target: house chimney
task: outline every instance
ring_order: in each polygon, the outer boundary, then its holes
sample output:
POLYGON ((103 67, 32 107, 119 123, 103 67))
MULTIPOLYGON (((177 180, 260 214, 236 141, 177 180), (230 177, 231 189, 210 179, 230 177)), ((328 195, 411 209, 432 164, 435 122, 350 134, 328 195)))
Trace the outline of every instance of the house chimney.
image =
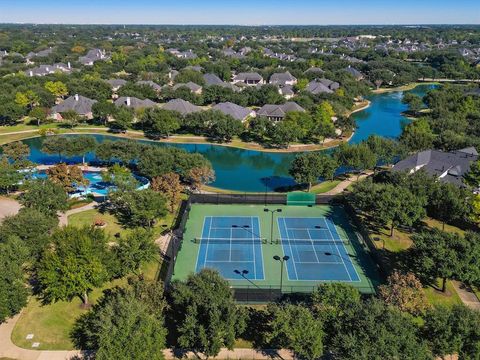
POLYGON ((79 96, 80 95, 76 94, 74 96, 75 101, 79 101, 79 96))
POLYGON ((29 73, 30 77, 33 77, 33 71, 30 70, 29 73))
POLYGON ((71 64, 69 61, 67 64, 68 69, 71 69, 71 64))
POLYGON ((132 98, 128 97, 126 99, 126 104, 129 108, 131 105, 131 99, 132 98))
POLYGON ((48 72, 50 71, 50 70, 48 66, 46 68, 47 73, 48 72))

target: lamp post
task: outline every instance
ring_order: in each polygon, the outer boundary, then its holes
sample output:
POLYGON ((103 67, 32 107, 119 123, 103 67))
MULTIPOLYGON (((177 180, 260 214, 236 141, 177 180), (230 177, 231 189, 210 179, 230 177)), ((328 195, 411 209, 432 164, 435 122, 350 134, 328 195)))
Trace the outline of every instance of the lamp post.
POLYGON ((280 262, 281 271, 280 272, 280 290, 282 293, 283 283, 283 264, 290 259, 290 257, 285 255, 286 256, 281 257, 277 255, 273 256, 273 259, 280 262))
POLYGON ((264 212, 270 212, 271 214, 271 234, 270 243, 273 244, 273 231, 274 215, 275 213, 279 213, 282 212, 282 209, 277 209, 271 210, 267 208, 264 208, 264 212))

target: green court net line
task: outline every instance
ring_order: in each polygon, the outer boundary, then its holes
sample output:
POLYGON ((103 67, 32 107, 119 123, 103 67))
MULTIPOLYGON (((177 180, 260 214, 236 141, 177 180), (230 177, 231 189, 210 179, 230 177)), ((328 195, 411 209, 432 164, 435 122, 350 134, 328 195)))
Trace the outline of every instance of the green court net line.
POLYGON ((291 193, 287 193, 287 205, 295 205, 300 206, 304 205, 306 206, 311 205, 315 205, 316 203, 316 195, 311 193, 299 192, 289 192, 291 193))

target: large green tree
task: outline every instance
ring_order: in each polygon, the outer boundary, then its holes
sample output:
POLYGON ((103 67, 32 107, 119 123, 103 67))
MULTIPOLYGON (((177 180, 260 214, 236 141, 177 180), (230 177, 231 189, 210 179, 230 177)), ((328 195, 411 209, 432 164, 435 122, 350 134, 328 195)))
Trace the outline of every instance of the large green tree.
POLYGON ((110 256, 107 244, 109 240, 103 230, 91 227, 77 228, 69 226, 58 230, 51 237, 52 246, 46 248, 37 265, 36 272, 42 297, 47 302, 54 302, 60 300, 70 300, 76 296, 80 297, 85 305, 88 305, 88 295, 91 290, 102 285, 109 278, 108 267, 110 256))
POLYGON ((19 200, 22 205, 26 207, 35 209, 49 216, 56 216, 58 211, 66 210, 68 206, 67 201, 68 201, 68 197, 62 186, 54 183, 47 179, 38 179, 26 183, 25 188, 25 192, 20 196, 19 200))
POLYGON ((245 323, 243 313, 236 305, 229 283, 220 276, 215 270, 204 269, 199 272, 191 275, 184 281, 174 281, 171 286, 172 310, 172 316, 177 336, 178 345, 182 348, 201 353, 208 357, 217 356, 222 347, 233 348, 235 339, 244 329, 245 323))
POLYGON ((180 128, 180 114, 175 112, 158 108, 152 108, 146 110, 143 116, 142 121, 143 127, 146 133, 154 137, 168 137, 174 132, 180 128))

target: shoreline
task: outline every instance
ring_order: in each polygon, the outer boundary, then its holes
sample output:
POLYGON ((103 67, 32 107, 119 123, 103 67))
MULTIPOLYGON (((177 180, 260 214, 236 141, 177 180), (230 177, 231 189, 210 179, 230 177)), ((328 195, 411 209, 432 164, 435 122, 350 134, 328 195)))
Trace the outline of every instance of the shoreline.
POLYGON ((416 82, 401 86, 389 88, 381 88, 372 90, 372 93, 376 95, 392 92, 403 92, 412 90, 421 85, 435 85, 439 83, 435 81, 431 81, 433 82, 416 82))
MULTIPOLYGON (((295 153, 311 151, 321 151, 337 147, 342 143, 350 141, 355 134, 353 130, 347 138, 329 139, 322 144, 295 144, 291 145, 287 148, 277 149, 266 148, 258 143, 252 142, 246 142, 236 139, 229 143, 219 143, 211 141, 206 137, 198 136, 187 136, 175 135, 165 139, 155 140, 147 138, 143 132, 132 130, 128 131, 124 134, 117 134, 109 132, 108 128, 98 127, 80 127, 64 131, 59 131, 58 135, 76 135, 80 134, 105 135, 128 139, 139 140, 169 144, 198 144, 196 145, 206 144, 229 147, 246 150, 257 151, 271 153, 295 153)), ((29 130, 25 130, 2 133, 0 133, 0 145, 43 136, 38 133, 41 129, 33 129, 29 130), (19 135, 15 139, 3 141, 1 139, 10 135, 19 135)), ((365 110, 370 106, 371 101, 365 100, 364 104, 348 113, 348 117, 355 113, 365 110)))

